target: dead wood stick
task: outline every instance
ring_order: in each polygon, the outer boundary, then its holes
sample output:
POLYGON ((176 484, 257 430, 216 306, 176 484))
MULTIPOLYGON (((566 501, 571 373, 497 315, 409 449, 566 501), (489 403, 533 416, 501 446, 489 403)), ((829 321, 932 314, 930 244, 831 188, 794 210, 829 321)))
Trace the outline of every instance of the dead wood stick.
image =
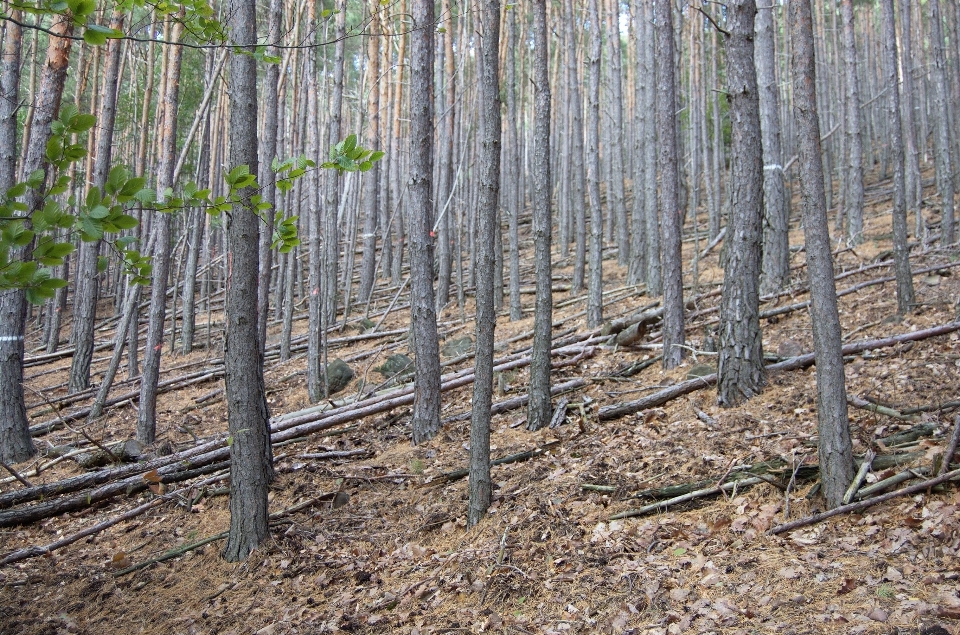
MULTIPOLYGON (((498 402, 492 405, 491 410, 491 415, 499 414, 524 407, 529 402, 529 394, 519 396, 498 402)), ((551 387, 551 396, 555 396, 581 388, 588 384, 587 380, 581 378, 577 378, 551 387)), ((472 412, 468 411, 447 418, 442 421, 442 425, 453 422, 469 420, 472 412)))
POLYGON ((297 458, 319 460, 337 458, 345 458, 354 456, 358 456, 370 454, 370 451, 366 449, 359 449, 355 450, 335 451, 316 453, 311 453, 299 454, 297 458))
POLYGON ((863 488, 856 492, 855 498, 862 500, 870 497, 877 493, 906 481, 916 478, 922 478, 929 475, 929 470, 922 468, 909 468, 895 475, 872 484, 863 488))
MULTIPOLYGON (((73 492, 100 484, 99 488, 82 495, 65 500, 49 500, 29 508, 0 512, 0 527, 28 523, 53 515, 82 508, 117 495, 133 487, 135 492, 146 487, 140 475, 156 468, 165 480, 189 478, 189 470, 198 471, 209 470, 209 463, 220 463, 229 459, 229 449, 225 444, 225 436, 185 451, 139 465, 132 465, 67 479, 56 483, 19 490, 0 495, 0 508, 15 505, 42 497, 73 492), (124 479, 117 482, 110 482, 118 478, 124 479)), ((379 398, 372 402, 364 402, 322 413, 314 413, 285 420, 281 425, 272 425, 272 440, 277 443, 314 433, 412 403, 414 396, 412 388, 389 399, 379 398)), ((473 372, 455 374, 454 378, 441 385, 441 391, 449 390, 471 384, 474 379, 473 372)), ((495 367, 496 372, 529 365, 530 357, 524 357, 495 367)), ((586 354, 586 346, 555 348, 554 354, 575 353, 586 354)))
POLYGON ((5 462, 0 461, 0 465, 8 472, 18 481, 26 487, 33 487, 32 483, 25 478, 17 471, 12 467, 5 462))
POLYGON ((911 495, 925 490, 936 485, 949 481, 960 476, 960 469, 956 469, 920 483, 885 494, 846 505, 842 505, 831 510, 776 526, 767 531, 767 535, 775 535, 794 530, 798 528, 818 523, 834 516, 858 511, 894 498, 911 495))
POLYGON ((115 525, 140 515, 153 508, 158 506, 170 498, 169 494, 163 497, 156 498, 146 503, 110 519, 86 528, 78 532, 43 546, 33 546, 17 550, 9 553, 0 560, 0 566, 10 564, 31 558, 48 554, 55 550, 79 541, 83 538, 100 532, 115 525))
MULTIPOLYGON (((662 405, 678 397, 715 384, 717 380, 716 373, 685 381, 638 400, 601 408, 599 414, 599 421, 610 420, 662 405)), ((855 342, 842 347, 842 355, 852 355, 867 351, 912 341, 916 341, 960 330, 960 320, 936 327, 886 338, 855 342)), ((815 363, 815 354, 809 353, 766 366, 767 371, 793 370, 808 367, 815 363)))
POLYGON ((905 421, 915 421, 919 418, 914 415, 906 415, 894 409, 881 405, 873 403, 859 397, 852 395, 847 395, 847 401, 851 406, 879 414, 905 421))
POLYGON ((960 442, 960 416, 956 416, 954 423, 954 426, 952 434, 946 446, 946 449, 942 459, 941 465, 938 471, 938 476, 944 474, 949 468, 949 466, 960 442))
MULTIPOLYGON (((543 454, 549 450, 559 445, 560 441, 554 441, 542 445, 531 450, 499 458, 491 462, 491 466, 494 466, 513 463, 530 459, 543 454)), ((435 477, 421 486, 422 487, 432 486, 449 483, 466 477, 469 473, 469 469, 459 469, 442 474, 435 477)))
POLYGON ((857 473, 853 481, 848 488, 842 500, 843 504, 849 504, 859 489, 872 465, 876 455, 873 450, 867 450, 857 473))
POLYGON ((746 479, 731 481, 720 486, 716 486, 698 490, 666 500, 656 502, 637 509, 624 511, 610 516, 608 520, 616 520, 640 516, 655 511, 661 511, 671 506, 699 498, 712 495, 731 490, 738 487, 744 487, 764 482, 764 480, 756 477, 746 479))

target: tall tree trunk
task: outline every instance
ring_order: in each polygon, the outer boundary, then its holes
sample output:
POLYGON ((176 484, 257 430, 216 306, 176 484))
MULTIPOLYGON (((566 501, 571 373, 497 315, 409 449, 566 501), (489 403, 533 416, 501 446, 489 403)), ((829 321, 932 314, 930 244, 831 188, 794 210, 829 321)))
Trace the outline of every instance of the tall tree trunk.
MULTIPOLYGON (((267 221, 260 236, 258 294, 257 304, 258 310, 258 338, 262 355, 266 345, 267 326, 269 319, 269 304, 273 258, 272 244, 277 193, 272 163, 277 156, 279 107, 278 98, 278 89, 280 74, 280 64, 267 64, 263 84, 263 98, 264 110, 261 135, 258 180, 261 187, 263 201, 271 206, 266 214, 267 221)), ((270 0, 268 16, 268 40, 266 55, 278 56, 279 52, 278 46, 282 38, 282 0, 270 0)))
MULTIPOLYGON (((273 476, 269 432, 269 421, 263 375, 263 363, 257 326, 257 312, 249 310, 256 305, 259 270, 259 219, 247 204, 235 205, 227 226, 228 258, 226 301, 225 387, 231 443, 230 492, 231 523, 224 554, 226 561, 243 561, 268 535, 268 485, 273 476)), ((228 29, 233 42, 248 47, 246 54, 232 52, 230 63, 230 166, 248 165, 251 174, 257 174, 257 83, 256 62, 251 54, 256 38, 256 5, 254 0, 229 0, 228 29)), ((254 194, 253 188, 247 188, 246 195, 254 194)))
POLYGON ((528 430, 538 430, 547 426, 552 418, 550 363, 552 328, 551 201, 551 170, 550 137, 551 97, 548 72, 548 30, 546 16, 546 0, 533 0, 533 55, 533 81, 535 89, 533 142, 533 217, 534 261, 536 287, 533 344, 531 354, 530 378, 527 426, 528 430))
POLYGON ((855 32, 853 0, 841 0, 842 33, 844 81, 845 90, 844 101, 845 123, 844 128, 847 153, 847 163, 845 173, 845 185, 843 198, 848 240, 851 244, 860 244, 863 239, 863 210, 864 202, 863 179, 863 144, 862 140, 861 107, 855 32))
POLYGON ((731 124, 731 177, 733 190, 731 215, 728 230, 731 234, 724 270, 719 332, 718 394, 720 403, 725 406, 734 406, 758 394, 765 384, 765 377, 759 317, 759 284, 761 256, 763 192, 763 153, 758 85, 754 62, 754 21, 757 11, 756 0, 732 0, 728 3, 727 22, 729 33, 726 37, 727 65, 727 92, 731 124))
POLYGON ((605 7, 607 14, 606 22, 609 56, 609 73, 611 132, 609 140, 610 164, 610 187, 608 191, 608 207, 613 209, 610 216, 615 222, 616 239, 618 247, 618 265, 627 266, 631 259, 630 229, 627 218, 624 183, 625 176, 623 143, 624 129, 621 46, 619 0, 611 0, 605 7))
MULTIPOLYGON (((378 161, 364 177, 362 186, 363 214, 362 247, 359 298, 359 302, 363 304, 369 302, 373 290, 375 278, 377 236, 380 199, 380 167, 378 161)), ((380 81, 380 55, 379 18, 376 14, 380 5, 378 0, 371 0, 371 11, 373 15, 370 25, 371 36, 368 41, 367 58, 367 132, 365 147, 372 150, 378 150, 380 146, 380 81)))
POLYGON ((630 31, 632 48, 636 53, 635 64, 627 67, 633 71, 634 79, 634 117, 632 153, 632 186, 633 202, 631 218, 632 223, 630 257, 628 272, 628 283, 635 284, 645 280, 647 261, 647 240, 645 199, 643 189, 646 176, 645 147, 643 136, 645 129, 645 120, 648 115, 643 106, 646 92, 646 83, 641 77, 640 67, 644 43, 643 39, 645 31, 642 3, 630 3, 631 27, 630 31))
MULTIPOLYGON (((338 213, 340 206, 340 173, 336 170, 325 170, 324 175, 323 236, 323 279, 321 285, 321 295, 323 299, 321 334, 323 341, 325 355, 326 329, 334 324, 336 320, 338 291, 342 288, 338 285, 339 238, 338 213)), ((344 51, 346 35, 346 4, 336 13, 336 40, 333 64, 333 78, 332 89, 328 104, 330 115, 328 135, 328 143, 331 148, 339 143, 341 135, 342 109, 344 89, 344 51)))
POLYGON ((662 251, 662 280, 664 313, 663 332, 663 365, 665 369, 672 369, 680 364, 684 351, 684 328, 682 275, 681 234, 682 212, 679 201, 679 179, 676 108, 675 46, 672 7, 672 3, 665 0, 659 0, 655 7, 657 57, 658 61, 656 77, 657 92, 656 109, 659 133, 660 207, 660 226, 662 251))
MULTIPOLYGON (((308 344, 306 373, 308 398, 311 403, 317 403, 325 394, 325 371, 322 357, 324 321, 322 315, 322 260, 323 254, 321 224, 322 213, 318 196, 320 177, 316 171, 309 171, 303 181, 301 218, 306 218, 308 228, 307 259, 308 344)), ((306 94, 305 122, 307 155, 319 162, 323 160, 320 149, 318 122, 318 65, 316 48, 311 47, 303 58, 307 79, 304 83, 306 94)), ((317 0, 309 0, 308 5, 308 24, 315 24, 317 0)))
POLYGON ((480 71, 480 106, 484 111, 485 126, 480 132, 481 138, 479 163, 480 193, 478 216, 478 231, 479 235, 477 261, 475 377, 473 391, 470 444, 469 495, 467 525, 472 526, 480 522, 489 507, 492 486, 490 472, 490 436, 493 371, 494 340, 496 320, 494 305, 495 244, 494 235, 501 230, 497 220, 500 182, 501 128, 499 70, 499 46, 500 0, 486 0, 483 4, 483 52, 480 71))
POLYGON ((759 95, 763 150, 763 258, 760 291, 762 295, 779 291, 789 283, 789 202, 786 195, 781 144, 780 93, 774 32, 776 5, 765 3, 757 10, 756 22, 755 63, 759 95))
POLYGON ((572 199, 569 204, 573 219, 573 228, 575 247, 573 276, 571 294, 577 295, 583 292, 585 279, 586 257, 586 213, 584 208, 585 198, 584 133, 576 41, 574 31, 575 18, 573 0, 563 0, 564 12, 564 35, 567 65, 567 87, 569 91, 567 109, 571 113, 570 134, 572 140, 570 148, 571 186, 572 199))
POLYGON ((432 241, 433 207, 432 194, 434 116, 432 103, 434 62, 434 4, 432 0, 412 0, 412 18, 415 30, 411 44, 410 111, 410 176, 409 181, 411 297, 412 326, 415 351, 415 396, 412 419, 413 444, 419 444, 434 437, 440 429, 440 408, 441 404, 439 348, 434 296, 433 246, 432 241))
POLYGON ((921 212, 920 207, 922 196, 922 177, 920 173, 918 145, 915 120, 914 93, 914 71, 915 65, 911 41, 911 0, 904 0, 900 3, 901 31, 902 106, 905 152, 905 180, 907 208, 916 215, 918 228, 921 212))
MULTIPOLYGON (((156 433, 156 403, 166 310, 166 293, 171 255, 171 217, 169 213, 158 213, 154 219, 153 230, 156 235, 156 243, 153 253, 153 276, 151 288, 150 313, 142 372, 137 429, 137 440, 148 445, 154 442, 156 433)), ((173 186, 172 180, 176 157, 176 142, 179 84, 183 47, 169 45, 164 94, 159 165, 157 171, 157 191, 162 198, 166 189, 173 186)), ((183 29, 182 22, 175 20, 170 30, 172 42, 179 42, 183 29)))
POLYGON ((951 245, 955 240, 953 161, 951 155, 952 146, 949 127, 951 106, 948 95, 946 57, 945 53, 946 43, 943 31, 939 0, 927 0, 930 23, 930 41, 933 58, 932 80, 933 84, 936 116, 936 125, 935 143, 937 183, 941 197, 942 225, 941 245, 951 245))
MULTIPOLYGON (((73 393, 86 389, 89 385, 91 363, 93 355, 97 301, 99 296, 100 278, 98 270, 100 240, 89 242, 81 242, 77 262, 76 275, 77 285, 73 309, 73 341, 75 349, 72 359, 67 392, 73 393)), ((112 156, 121 53, 124 42, 119 39, 110 39, 107 44, 106 54, 107 58, 102 87, 95 162, 93 173, 93 186, 103 190, 109 173, 112 156)), ((123 27, 124 16, 122 12, 114 11, 111 28, 119 30, 123 27)))
POLYGON ((643 47, 641 53, 641 70, 640 74, 643 78, 644 92, 641 108, 644 114, 642 122, 644 175, 643 192, 644 200, 646 247, 645 251, 646 265, 646 281, 647 293, 652 296, 659 296, 663 289, 661 257, 661 245, 660 214, 658 204, 657 121, 657 102, 655 80, 658 65, 655 50, 655 35, 653 2, 642 2, 643 17, 641 22, 643 26, 643 47))
MULTIPOLYGON (((0 291, 0 460, 11 463, 21 462, 33 456, 36 451, 31 438, 24 400, 23 375, 24 340, 27 309, 25 292, 21 290, 0 291)), ((45 61, 41 71, 39 88, 33 99, 35 105, 29 129, 29 141, 26 145, 22 174, 27 176, 40 169, 47 176, 46 146, 51 132, 51 123, 59 113, 68 67, 74 27, 72 19, 56 16, 52 27, 45 61)), ((11 131, 8 127, 16 125, 16 111, 19 101, 16 97, 19 93, 17 77, 6 65, 12 58, 4 56, 2 88, 5 95, 14 95, 14 101, 5 101, 4 108, 13 108, 10 113, 0 119, 0 128, 5 129, 0 137, 4 143, 15 138, 15 128, 11 131)), ((45 185, 39 190, 29 190, 24 201, 30 214, 40 209, 43 204, 45 185)), ((19 34, 6 21, 4 47, 16 45, 19 34)), ((0 152, 4 158, 4 179, 9 177, 9 147, 0 152)), ((29 246, 11 254, 13 260, 19 259, 28 251, 29 246)))
POLYGON ((437 69, 443 80, 443 93, 438 95, 443 106, 442 117, 443 129, 439 139, 440 151, 440 163, 438 167, 437 212, 444 215, 438 219, 437 238, 438 279, 437 284, 437 312, 450 301, 450 291, 453 261, 451 216, 449 206, 444 208, 454 187, 453 176, 455 158, 455 119, 459 111, 457 107, 454 50, 453 46, 455 25, 450 0, 442 0, 443 19, 446 31, 442 36, 443 42, 442 54, 443 68, 437 69))
POLYGON ((590 273, 587 306, 587 323, 590 328, 599 327, 602 321, 602 282, 603 212, 601 206, 600 183, 600 143, 599 136, 600 114, 600 67, 602 51, 602 37, 597 0, 589 0, 590 29, 589 76, 586 136, 587 148, 586 154, 588 191, 590 210, 590 273))
POLYGON ((520 184, 520 152, 518 132, 517 88, 516 71, 517 9, 513 8, 507 12, 506 28, 507 32, 505 83, 504 91, 506 98, 506 146, 504 154, 505 170, 503 171, 505 179, 505 205, 509 227, 509 258, 510 320, 515 321, 523 318, 521 299, 519 251, 519 216, 522 209, 522 192, 520 184))
MULTIPOLYGON (((25 306, 23 291, 0 291, 0 461, 9 464, 27 460, 36 453, 30 432, 23 395, 23 366, 25 306)), ((17 115, 20 104, 20 56, 22 40, 22 28, 11 20, 3 23, 3 56, 0 62, 0 192, 5 192, 16 184, 17 144, 17 115)), ((19 10, 12 10, 12 17, 17 20, 21 18, 19 10)))
POLYGON ((830 508, 838 507, 853 476, 852 447, 849 430, 839 317, 827 220, 819 124, 817 112, 816 79, 810 0, 791 0, 791 29, 794 111, 797 124, 800 186, 809 284, 811 293, 811 314, 816 360, 820 476, 824 495, 830 508))
POLYGON ((897 78, 898 56, 896 41, 896 26, 893 0, 881 0, 883 36, 883 48, 884 84, 889 90, 888 106, 889 110, 889 130, 893 168, 893 235, 895 266, 897 282, 898 312, 904 314, 911 311, 915 300, 915 296, 909 259, 907 222, 904 152, 900 103, 897 78))

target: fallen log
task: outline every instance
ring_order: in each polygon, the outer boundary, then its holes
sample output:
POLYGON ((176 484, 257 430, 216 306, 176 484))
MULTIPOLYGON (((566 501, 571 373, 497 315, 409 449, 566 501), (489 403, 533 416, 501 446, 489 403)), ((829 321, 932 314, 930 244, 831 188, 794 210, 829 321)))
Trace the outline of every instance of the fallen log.
MULTIPOLYGON (((542 445, 530 450, 502 457, 491 461, 491 466, 503 465, 513 463, 530 459, 543 454, 560 444, 560 441, 554 441, 542 445)), ((469 473, 469 469, 464 468, 448 472, 441 474, 422 484, 421 487, 434 486, 449 483, 467 477, 469 473)))
MULTIPOLYGON (((681 396, 715 384, 717 380, 716 373, 682 382, 641 399, 621 404, 600 408, 599 420, 603 421, 615 419, 644 410, 659 406, 681 396)), ((960 330, 960 321, 955 321, 940 326, 881 339, 865 340, 842 346, 842 353, 846 356, 913 341, 917 341, 949 333, 960 330)), ((766 366, 768 372, 799 369, 809 367, 815 363, 815 353, 809 353, 766 366)))
MULTIPOLYGON (((223 436, 182 452, 141 464, 135 464, 71 478, 55 483, 17 490, 0 495, 0 508, 9 507, 38 499, 75 492, 100 485, 95 490, 66 499, 48 500, 24 509, 16 509, 0 512, 0 527, 24 524, 69 511, 77 510, 128 491, 139 491, 147 487, 141 475, 155 469, 165 482, 177 482, 193 476, 183 476, 190 471, 205 470, 210 463, 223 463, 229 459, 229 449, 223 436)), ((412 388, 386 398, 382 397, 325 412, 314 412, 271 425, 271 442, 278 443, 312 434, 359 419, 413 403, 414 393, 412 388)), ((441 391, 451 390, 473 383, 474 373, 462 371, 441 384, 441 391)), ((553 355, 578 353, 577 359, 595 352, 595 348, 578 346, 554 349, 553 355)), ((494 366, 494 371, 503 371, 530 365, 529 356, 494 366)))
POLYGON ((885 494, 846 505, 840 506, 831 510, 776 526, 767 531, 767 535, 775 535, 790 531, 822 521, 838 515, 859 511, 880 503, 902 496, 907 496, 921 492, 939 484, 955 479, 960 478, 960 469, 956 469, 914 485, 910 486, 885 494))

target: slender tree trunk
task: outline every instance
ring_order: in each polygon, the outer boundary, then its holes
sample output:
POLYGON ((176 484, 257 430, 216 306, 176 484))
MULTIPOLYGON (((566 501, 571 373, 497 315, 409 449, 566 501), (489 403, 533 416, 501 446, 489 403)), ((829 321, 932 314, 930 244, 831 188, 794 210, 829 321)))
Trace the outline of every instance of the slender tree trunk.
MULTIPOLYGON (((380 167, 378 161, 363 178, 362 193, 363 209, 362 249, 360 279, 359 302, 363 304, 369 302, 373 290, 375 277, 377 236, 380 199, 379 185, 380 181, 380 167)), ((368 40, 367 58, 367 133, 365 147, 372 150, 378 150, 380 146, 380 84, 381 80, 380 55, 379 18, 375 15, 380 5, 378 1, 371 0, 371 11, 375 14, 370 24, 371 36, 368 40)))
MULTIPOLYGON (((26 295, 23 290, 0 291, 0 460, 11 463, 21 462, 33 456, 36 451, 31 438, 24 400, 23 375, 24 340, 27 312, 26 295)), ((29 175, 38 170, 42 171, 45 182, 47 174, 46 146, 51 133, 51 123, 59 113, 68 68, 74 25, 71 19, 57 16, 51 28, 54 37, 50 37, 45 61, 41 71, 39 89, 34 95, 34 110, 29 129, 29 141, 26 145, 22 174, 29 175)), ((5 142, 15 138, 15 128, 11 131, 8 127, 16 125, 16 108, 19 102, 15 95, 19 94, 17 77, 5 67, 9 59, 4 55, 2 88, 5 95, 14 95, 14 101, 5 103, 4 108, 12 108, 12 112, 0 118, 0 138, 5 142)), ((42 185, 40 190, 29 190, 24 201, 30 214, 39 210, 43 203, 44 191, 42 185)), ((13 30, 9 22, 4 22, 5 47, 16 44, 18 33, 13 30)), ((4 178, 9 178, 9 148, 0 152, 4 159, 4 178)), ((31 248, 28 246, 10 255, 13 260, 21 258, 31 248)))
MULTIPOLYGON (((324 174, 323 237, 323 279, 321 285, 322 307, 321 314, 321 336, 323 340, 325 356, 326 329, 335 323, 338 303, 337 296, 341 288, 338 282, 339 247, 340 243, 338 220, 338 213, 340 206, 340 173, 336 170, 327 170, 324 174)), ((327 105, 330 113, 328 136, 328 143, 331 148, 339 143, 341 135, 342 109, 344 90, 344 51, 346 35, 346 3, 336 14, 336 40, 333 64, 333 79, 331 96, 327 105)))
POLYGON ((655 82, 657 67, 664 65, 656 63, 653 2, 643 2, 643 47, 641 53, 642 61, 640 74, 643 78, 644 92, 642 108, 643 116, 643 151, 644 173, 643 194, 644 198, 646 247, 645 251, 646 263, 646 284, 648 295, 659 296, 663 291, 661 256, 661 245, 660 214, 658 204, 657 122, 657 102, 655 82))
POLYGON ((497 215, 500 181, 501 133, 499 69, 499 46, 500 0, 486 0, 483 5, 483 54, 481 62, 480 96, 485 125, 481 132, 479 165, 480 171, 480 203, 478 213, 478 228, 479 234, 477 262, 475 381, 473 391, 470 443, 469 495, 467 525, 472 526, 480 522, 489 507, 492 486, 490 472, 490 435, 493 371, 494 340, 496 319, 494 300, 495 233, 500 231, 497 215))
POLYGON ((612 208, 611 218, 615 221, 616 238, 618 249, 618 265, 627 266, 631 259, 630 229, 627 218, 624 182, 625 175, 623 143, 624 129, 621 46, 619 0, 611 0, 605 7, 608 14, 606 20, 610 66, 609 67, 611 133, 609 141, 610 165, 610 182, 611 186, 608 190, 608 207, 612 208))
POLYGON ((911 0, 902 0, 900 4, 901 29, 902 107, 905 148, 905 177, 906 199, 908 210, 914 213, 919 227, 921 214, 920 207, 922 195, 922 177, 920 173, 918 145, 915 122, 914 89, 914 60, 911 41, 911 0))
POLYGON ((766 384, 759 317, 759 284, 761 256, 763 192, 763 153, 758 85, 754 62, 754 20, 757 10, 756 0, 732 0, 728 3, 726 44, 727 58, 727 92, 731 124, 731 172, 733 193, 731 214, 728 230, 731 234, 724 270, 719 329, 720 351, 718 369, 718 393, 720 403, 725 406, 734 406, 758 394, 766 384))
POLYGON ((570 148, 572 173, 571 178, 572 183, 570 209, 573 219, 573 231, 575 244, 573 277, 570 294, 577 295, 584 291, 586 260, 586 212, 584 207, 585 199, 585 166, 581 157, 585 157, 584 148, 584 133, 576 41, 574 30, 575 19, 574 15, 573 0, 563 0, 564 8, 564 35, 567 60, 568 97, 569 101, 567 107, 572 116, 570 127, 571 144, 570 148))
POLYGON ((909 248, 908 244, 904 152, 900 103, 897 77, 898 55, 896 41, 896 25, 893 0, 881 0, 884 79, 883 83, 889 90, 888 106, 889 110, 889 130, 893 168, 893 235, 895 266, 897 282, 898 311, 901 315, 910 312, 915 301, 915 297, 909 258, 909 248))
POLYGON ((811 294, 811 314, 816 360, 820 476, 824 495, 830 508, 838 507, 853 476, 852 447, 849 430, 839 317, 827 220, 816 90, 816 80, 810 0, 790 0, 794 109, 798 133, 799 172, 808 275, 811 294))
MULTIPOLYGON (((98 270, 98 257, 101 240, 81 243, 77 261, 76 275, 77 285, 73 309, 73 341, 75 349, 72 359, 67 392, 72 394, 89 387, 90 367, 93 355, 97 301, 99 296, 100 278, 98 270)), ((103 189, 106 183, 111 164, 120 66, 123 41, 118 39, 110 39, 107 44, 106 53, 107 58, 101 93, 100 114, 98 118, 96 155, 93 173, 93 186, 103 189)), ((125 14, 115 10, 111 27, 118 30, 122 29, 125 14)))
POLYGON ((672 369, 680 364, 684 351, 684 328, 682 275, 681 234, 682 212, 679 201, 679 177, 677 137, 676 107, 675 46, 672 9, 672 3, 660 0, 655 5, 657 59, 658 59, 656 78, 657 92, 656 108, 659 133, 660 205, 660 226, 662 250, 662 279, 664 315, 663 328, 663 365, 665 369, 672 369))
MULTIPOLYGON (((156 243, 153 253, 153 278, 151 287, 150 314, 143 364, 137 427, 137 439, 144 444, 154 443, 156 433, 156 403, 166 310, 166 294, 171 255, 171 217, 169 213, 159 213, 154 220, 153 230, 156 235, 156 243)), ((172 180, 176 157, 176 136, 180 71, 183 49, 179 46, 171 46, 167 48, 168 56, 167 69, 164 94, 160 157, 157 173, 157 190, 161 197, 166 189, 173 186, 172 180)), ((178 42, 183 29, 182 23, 178 20, 171 27, 171 42, 178 42)))
MULTIPOLYGON (((262 355, 266 344, 267 324, 269 320, 269 304, 273 258, 272 244, 277 193, 272 163, 278 152, 278 115, 280 107, 278 100, 278 91, 280 72, 280 64, 267 64, 264 77, 262 102, 264 106, 260 146, 259 171, 258 178, 264 202, 269 204, 270 208, 266 215, 267 220, 260 236, 258 294, 257 304, 258 310, 258 338, 262 355)), ((268 16, 268 40, 266 55, 278 56, 279 52, 277 46, 282 38, 282 0, 270 0, 268 16)))
MULTIPOLYGON (((437 70, 443 78, 442 102, 444 110, 441 114, 443 130, 440 136, 440 164, 438 168, 439 183, 437 189, 437 212, 440 213, 448 200, 454 186, 453 180, 455 140, 455 119, 460 110, 457 106, 456 91, 454 49, 453 45, 455 24, 450 0, 442 0, 443 22, 446 32, 442 35, 443 43, 442 53, 443 61, 443 68, 437 70)), ((448 206, 438 223, 437 236, 438 281, 437 286, 437 312, 450 301, 450 290, 453 268, 452 229, 450 210, 448 206)))
POLYGON ((434 60, 434 4, 432 0, 412 0, 412 18, 416 31, 412 37, 411 49, 410 108, 410 176, 409 181, 411 296, 412 325, 416 366, 415 385, 416 391, 412 419, 413 443, 417 445, 434 437, 440 429, 440 408, 441 404, 439 348, 434 296, 433 246, 432 241, 433 207, 432 194, 434 116, 432 103, 434 60))
POLYGON ((643 107, 646 88, 639 69, 644 44, 643 39, 645 31, 642 3, 630 3, 631 27, 630 31, 632 48, 637 53, 634 65, 628 65, 628 69, 633 69, 634 81, 634 118, 632 151, 632 188, 633 200, 630 238, 631 242, 628 272, 628 283, 635 284, 645 280, 647 261, 647 239, 645 199, 643 191, 647 166, 644 160, 645 146, 643 135, 645 128, 645 119, 648 115, 643 107))
POLYGON ((847 223, 847 238, 851 244, 860 244, 863 239, 863 209, 864 203, 863 180, 863 149, 861 115, 861 106, 855 33, 853 0, 841 0, 843 60, 845 94, 844 99, 845 123, 844 129, 847 153, 847 163, 845 173, 844 215, 847 223))
POLYGON ((546 17, 546 0, 533 0, 533 55, 533 81, 535 89, 533 145, 533 229, 536 288, 533 347, 531 353, 530 380, 527 425, 528 430, 540 430, 550 423, 552 412, 550 387, 552 322, 551 207, 551 178, 550 139, 551 100, 548 71, 548 29, 546 17))
POLYGON ((760 100, 760 120, 762 131, 763 153, 763 258, 760 291, 762 295, 781 291, 789 282, 789 203, 786 194, 781 143, 780 94, 774 33, 776 4, 765 3, 758 10, 756 20, 755 64, 760 100))
POLYGON ((505 79, 506 111, 506 146, 504 154, 505 165, 505 205, 509 226, 509 259, 510 319, 514 321, 522 319, 523 315, 521 303, 519 245, 519 216, 522 209, 522 192, 520 184, 520 161, 518 127, 516 64, 516 51, 517 9, 508 10, 506 23, 507 37, 507 45, 505 79))
POLYGON ((590 274, 587 307, 587 323, 590 328, 599 327, 602 321, 602 282, 603 212, 601 206, 600 183, 600 141, 599 137, 600 115, 600 67, 602 52, 602 37, 597 0, 589 0, 590 29, 589 76, 586 136, 587 146, 586 158, 588 191, 590 210, 590 274))
MULTIPOLYGON (((225 387, 231 440, 230 495, 231 524, 223 556, 228 562, 243 560, 269 535, 267 487, 273 476, 268 414, 263 375, 263 362, 257 326, 257 313, 249 309, 257 304, 259 268, 259 220, 251 207, 243 204, 235 206, 227 226, 228 252, 226 303, 225 387)), ((229 166, 248 165, 251 174, 258 174, 257 125, 257 83, 256 62, 252 55, 232 52, 230 63, 230 142, 229 166)), ((229 0, 228 27, 231 40, 252 50, 252 43, 256 42, 256 5, 254 0, 229 0)))
POLYGON ((946 46, 943 30, 939 0, 927 0, 930 23, 930 43, 933 56, 932 82, 933 82, 936 117, 935 124, 936 128, 935 141, 937 182, 941 197, 942 225, 941 245, 951 245, 955 239, 953 160, 951 156, 952 147, 949 126, 951 105, 949 101, 947 85, 947 71, 945 50, 946 46))
MULTIPOLYGON (((306 219, 308 228, 307 255, 308 262, 307 287, 308 319, 307 386, 308 398, 311 403, 317 403, 325 394, 325 372, 322 353, 324 320, 322 313, 322 287, 324 283, 322 265, 323 252, 321 224, 322 213, 318 194, 321 177, 314 171, 309 171, 304 179, 301 197, 304 212, 300 217, 306 219)), ((303 58, 307 76, 305 83, 306 99, 305 118, 307 155, 319 162, 324 159, 320 150, 317 97, 319 90, 317 83, 318 72, 317 51, 312 47, 303 58)), ((308 24, 315 24, 317 0, 310 0, 308 4, 308 24)))

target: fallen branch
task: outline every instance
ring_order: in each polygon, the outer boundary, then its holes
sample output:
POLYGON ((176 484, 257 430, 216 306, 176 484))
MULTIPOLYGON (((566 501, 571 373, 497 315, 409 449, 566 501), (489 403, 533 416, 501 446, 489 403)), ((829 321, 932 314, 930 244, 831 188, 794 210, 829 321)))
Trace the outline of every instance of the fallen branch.
POLYGON ((960 469, 956 469, 920 483, 879 496, 863 500, 858 502, 840 506, 831 510, 776 526, 767 531, 767 535, 775 535, 794 530, 809 525, 818 523, 834 516, 859 511, 880 503, 902 496, 908 496, 925 490, 929 488, 956 478, 960 477, 960 469))
POLYGON ((610 516, 608 520, 615 520, 640 516, 655 511, 662 511, 671 506, 699 498, 716 494, 736 488, 754 485, 766 481, 758 477, 733 481, 717 486, 701 489, 669 499, 656 502, 634 510, 629 510, 610 516))
MULTIPOLYGON (((716 373, 685 381, 638 400, 601 408, 599 414, 599 421, 610 420, 659 406, 681 396, 715 384, 717 380, 716 373)), ((849 344, 842 347, 842 355, 854 355, 866 351, 924 339, 949 333, 960 330, 960 321, 955 321, 941 326, 882 339, 866 340, 849 344)), ((815 353, 809 353, 766 366, 767 372, 799 369, 809 367, 815 363, 815 353)))
MULTIPOLYGON (((513 463, 530 459, 541 455, 560 444, 558 440, 541 445, 531 450, 499 458, 491 462, 491 466, 503 465, 513 463)), ((432 486, 449 483, 466 477, 469 473, 469 469, 459 469, 442 474, 424 483, 421 487, 432 486)))
POLYGON ((873 403, 859 397, 852 395, 847 395, 847 402, 852 406, 878 414, 887 416, 904 421, 915 421, 919 418, 914 415, 906 415, 894 409, 888 407, 873 403))

